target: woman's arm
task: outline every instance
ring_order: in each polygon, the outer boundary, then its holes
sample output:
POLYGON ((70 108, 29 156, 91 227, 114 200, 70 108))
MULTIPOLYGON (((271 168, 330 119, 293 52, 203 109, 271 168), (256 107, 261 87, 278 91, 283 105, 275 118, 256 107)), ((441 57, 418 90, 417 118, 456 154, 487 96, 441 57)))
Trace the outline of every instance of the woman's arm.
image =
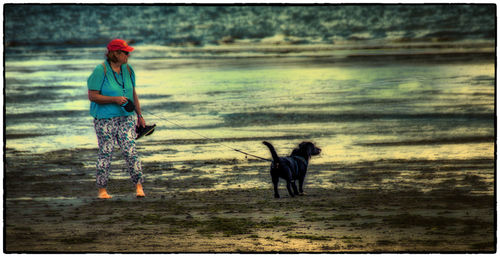
POLYGON ((135 88, 133 89, 133 93, 135 108, 135 112, 137 113, 138 119, 138 125, 142 126, 140 127, 145 127, 145 123, 146 125, 144 118, 142 117, 140 103, 138 97, 138 95, 136 93, 135 88))
POLYGON ((114 97, 110 96, 105 96, 100 94, 100 91, 94 90, 88 90, 88 97, 90 101, 100 104, 108 104, 112 103, 113 104, 122 105, 126 103, 128 98, 121 96, 114 97))

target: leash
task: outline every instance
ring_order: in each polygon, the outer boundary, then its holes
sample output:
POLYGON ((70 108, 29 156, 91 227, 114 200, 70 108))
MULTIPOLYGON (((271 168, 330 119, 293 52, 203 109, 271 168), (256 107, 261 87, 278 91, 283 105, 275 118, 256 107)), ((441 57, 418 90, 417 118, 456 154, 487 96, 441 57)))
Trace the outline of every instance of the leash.
MULTIPOLYGON (((142 112, 145 112, 151 115, 156 117, 161 120, 168 122, 182 129, 186 130, 203 138, 210 140, 215 140, 211 138, 210 138, 195 131, 179 124, 168 119, 162 116, 160 116, 149 111, 146 111, 142 110, 142 112)), ((229 146, 221 143, 217 143, 222 146, 223 146, 232 150, 246 155, 246 159, 248 155, 249 156, 262 160, 271 162, 274 160, 272 160, 254 155, 238 149, 229 146)))

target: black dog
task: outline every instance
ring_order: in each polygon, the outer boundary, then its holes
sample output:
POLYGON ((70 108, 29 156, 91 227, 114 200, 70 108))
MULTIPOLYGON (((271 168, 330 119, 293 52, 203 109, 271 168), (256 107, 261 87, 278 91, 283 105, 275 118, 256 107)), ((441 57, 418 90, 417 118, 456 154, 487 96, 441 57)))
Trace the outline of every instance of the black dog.
POLYGON ((289 157, 278 157, 278 156, 273 146, 268 142, 264 141, 263 143, 269 148, 273 158, 270 171, 274 188, 274 194, 275 198, 279 198, 278 187, 279 178, 281 177, 287 181, 287 189, 290 196, 293 197, 296 195, 303 194, 303 185, 307 170, 309 159, 310 161, 311 156, 320 154, 321 149, 317 148, 312 142, 302 142, 299 146, 299 148, 294 149, 292 153, 289 157), (297 178, 299 181, 299 189, 298 191, 295 182, 297 178))

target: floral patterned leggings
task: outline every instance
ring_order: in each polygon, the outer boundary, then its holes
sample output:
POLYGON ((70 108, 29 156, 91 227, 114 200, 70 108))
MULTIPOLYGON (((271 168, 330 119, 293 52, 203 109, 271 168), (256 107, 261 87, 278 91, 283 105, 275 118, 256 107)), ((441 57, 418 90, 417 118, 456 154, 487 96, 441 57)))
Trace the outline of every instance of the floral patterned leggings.
POLYGON ((99 150, 98 155, 96 179, 97 187, 102 188, 106 187, 111 168, 111 163, 113 150, 116 142, 119 145, 123 153, 131 179, 134 184, 143 183, 142 165, 137 154, 135 140, 136 135, 135 128, 136 123, 133 116, 124 116, 107 119, 94 119, 94 126, 98 141, 99 150))

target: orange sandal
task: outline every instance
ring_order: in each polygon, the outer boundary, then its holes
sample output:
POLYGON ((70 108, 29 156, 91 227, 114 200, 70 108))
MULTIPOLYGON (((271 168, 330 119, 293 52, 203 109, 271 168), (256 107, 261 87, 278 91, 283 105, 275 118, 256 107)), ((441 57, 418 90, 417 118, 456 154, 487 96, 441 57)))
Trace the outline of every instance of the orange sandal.
POLYGON ((146 196, 143 190, 143 188, 141 184, 139 183, 137 183, 136 186, 136 197, 141 198, 141 197, 145 197, 146 196))
POLYGON ((111 196, 107 193, 106 188, 99 188, 99 192, 98 197, 100 199, 109 199, 113 197, 111 196))

